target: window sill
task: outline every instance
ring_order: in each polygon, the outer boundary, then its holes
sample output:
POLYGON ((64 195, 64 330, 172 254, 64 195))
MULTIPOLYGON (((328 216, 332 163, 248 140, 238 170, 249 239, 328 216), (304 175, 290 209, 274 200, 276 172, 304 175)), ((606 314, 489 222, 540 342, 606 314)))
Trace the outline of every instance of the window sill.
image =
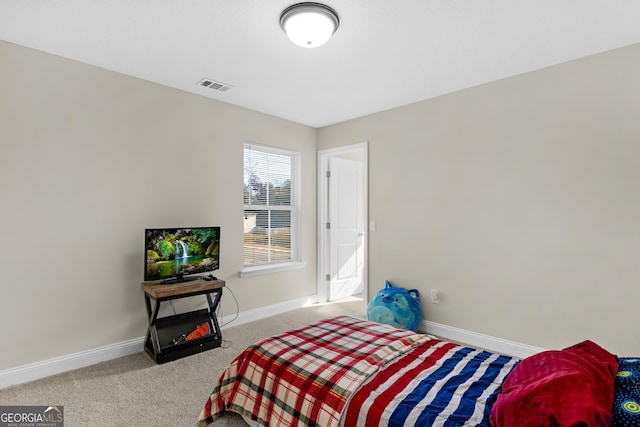
POLYGON ((240 277, 249 277, 264 274, 279 272, 302 268, 306 266, 306 262, 286 262, 274 264, 257 266, 249 267, 245 267, 240 273, 240 277))

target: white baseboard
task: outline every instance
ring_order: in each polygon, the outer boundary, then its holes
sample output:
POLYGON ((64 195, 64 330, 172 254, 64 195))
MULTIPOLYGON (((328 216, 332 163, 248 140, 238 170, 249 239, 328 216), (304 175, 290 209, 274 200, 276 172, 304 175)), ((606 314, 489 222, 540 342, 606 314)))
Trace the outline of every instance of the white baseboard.
MULTIPOLYGON (((109 360, 137 353, 143 351, 145 336, 126 341, 50 359, 0 371, 0 388, 2 388, 35 380, 109 360)), ((315 297, 307 297, 242 312, 237 315, 226 316, 220 319, 220 324, 226 327, 238 325, 300 308, 315 302, 315 297)))
POLYGON ((260 320, 264 318, 276 315, 307 306, 316 302, 316 296, 311 296, 262 307, 241 312, 236 315, 225 316, 219 320, 221 325, 225 325, 221 328, 236 326, 253 321, 260 320))
POLYGON ((500 353, 515 356, 519 358, 524 358, 546 350, 546 349, 536 347, 495 337, 432 322, 423 320, 421 323, 421 330, 434 335, 454 341, 500 353))
POLYGON ((144 337, 141 337, 118 343, 59 357, 1 371, 0 372, 0 388, 31 381, 75 369, 95 364, 104 361, 140 352, 143 347, 144 337))

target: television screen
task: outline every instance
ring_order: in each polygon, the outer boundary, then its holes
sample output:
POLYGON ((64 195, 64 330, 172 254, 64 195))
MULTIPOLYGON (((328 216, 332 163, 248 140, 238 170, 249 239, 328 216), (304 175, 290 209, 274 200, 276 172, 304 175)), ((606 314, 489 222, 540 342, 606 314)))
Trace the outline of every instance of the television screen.
POLYGON ((210 272, 219 268, 220 227, 195 227, 191 228, 145 229, 145 266, 144 281, 150 281, 161 280, 165 279, 165 283, 175 283, 180 281, 197 279, 198 277, 185 278, 185 276, 210 272))

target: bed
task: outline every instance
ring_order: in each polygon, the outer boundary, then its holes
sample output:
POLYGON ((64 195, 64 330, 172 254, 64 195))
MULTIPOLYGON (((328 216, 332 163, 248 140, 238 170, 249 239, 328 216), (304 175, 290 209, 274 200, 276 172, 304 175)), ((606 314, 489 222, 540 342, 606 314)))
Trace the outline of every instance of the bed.
POLYGON ((198 420, 199 427, 213 424, 227 412, 239 413, 251 426, 308 426, 312 427, 401 426, 489 426, 502 427, 525 426, 640 426, 640 405, 637 396, 640 372, 640 359, 620 359, 588 340, 558 352, 545 352, 523 360, 438 339, 431 336, 347 316, 339 316, 321 321, 255 343, 236 357, 220 377, 204 406, 198 420), (616 391, 616 403, 626 418, 614 418, 614 387, 616 391), (626 395, 620 393, 622 379, 626 395))

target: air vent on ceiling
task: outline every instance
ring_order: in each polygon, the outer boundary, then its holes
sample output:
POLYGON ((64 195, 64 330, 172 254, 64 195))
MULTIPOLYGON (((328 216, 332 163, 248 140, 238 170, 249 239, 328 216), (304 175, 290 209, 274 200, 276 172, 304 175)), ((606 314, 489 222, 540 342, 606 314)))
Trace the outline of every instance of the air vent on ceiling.
POLYGON ((233 88, 233 86, 228 84, 213 80, 214 79, 203 78, 202 80, 198 82, 198 85, 211 89, 223 92, 225 92, 232 88, 233 88))

